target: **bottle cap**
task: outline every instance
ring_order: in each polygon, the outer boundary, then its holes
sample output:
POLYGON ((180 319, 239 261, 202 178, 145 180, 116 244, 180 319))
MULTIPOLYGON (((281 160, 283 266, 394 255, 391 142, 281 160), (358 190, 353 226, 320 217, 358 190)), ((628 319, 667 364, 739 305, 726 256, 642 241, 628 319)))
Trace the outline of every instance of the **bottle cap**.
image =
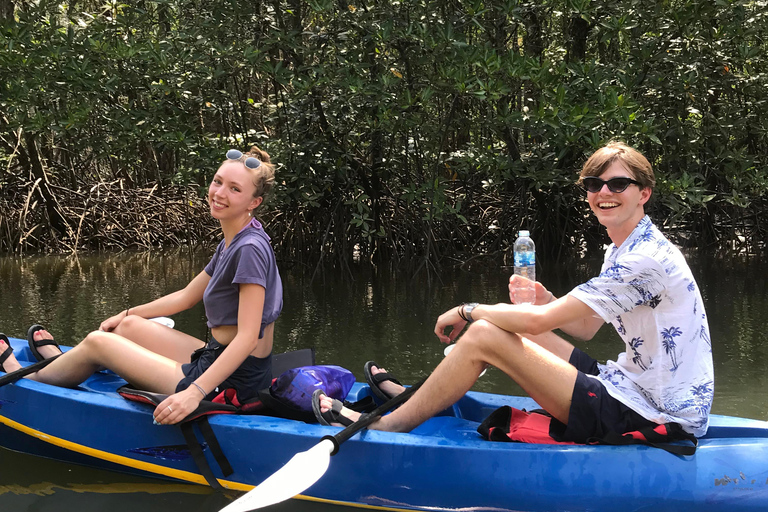
POLYGON ((523 237, 527 237, 530 235, 528 230, 520 230, 518 234, 518 236, 523 237))

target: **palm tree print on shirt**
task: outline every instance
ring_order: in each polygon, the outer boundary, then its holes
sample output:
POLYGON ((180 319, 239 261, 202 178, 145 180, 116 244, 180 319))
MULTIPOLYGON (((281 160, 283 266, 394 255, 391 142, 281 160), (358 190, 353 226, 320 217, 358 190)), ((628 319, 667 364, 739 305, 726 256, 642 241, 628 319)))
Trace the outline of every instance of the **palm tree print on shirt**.
POLYGON ((696 410, 702 414, 709 414, 713 396, 713 391, 712 380, 698 385, 694 385, 691 390, 694 398, 695 406, 696 410))
MULTIPOLYGON (((645 229, 644 231, 640 233, 630 245, 629 247, 629 251, 634 250, 636 246, 640 244, 640 243, 652 241, 654 238, 654 233, 650 230, 645 229)), ((643 228, 646 228, 644 220, 638 224, 638 227, 643 226, 643 228)))
POLYGON ((602 276, 623 282, 622 276, 630 272, 631 270, 630 268, 624 265, 619 264, 615 264, 604 270, 602 276))
POLYGON ((639 367, 643 370, 647 370, 647 367, 642 360, 642 355, 639 353, 638 348, 643 345, 644 342, 642 338, 636 337, 629 342, 630 349, 631 348, 634 355, 632 361, 639 367))
POLYGON ((675 337, 679 337, 682 333, 681 329, 677 327, 671 327, 668 329, 663 329, 661 332, 662 340, 662 344, 666 352, 670 357, 672 361, 672 368, 669 370, 673 372, 677 370, 679 366, 677 362, 675 353, 676 343, 674 340, 675 337))

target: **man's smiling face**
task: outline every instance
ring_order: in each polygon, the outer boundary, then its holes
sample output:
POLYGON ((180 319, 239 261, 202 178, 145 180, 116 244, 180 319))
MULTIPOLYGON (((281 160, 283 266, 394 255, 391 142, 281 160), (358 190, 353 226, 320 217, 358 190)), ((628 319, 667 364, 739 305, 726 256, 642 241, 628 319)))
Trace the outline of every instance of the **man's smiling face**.
MULTIPOLYGON (((587 192, 587 200, 592 210, 600 223, 608 229, 609 235, 613 238, 612 230, 622 234, 626 233, 622 238, 626 238, 636 226, 639 221, 644 215, 644 205, 651 196, 651 188, 641 188, 635 184, 631 184, 622 192, 618 193, 612 192, 606 184, 597 192, 587 192)), ((615 177, 625 177, 634 179, 633 174, 618 160, 612 163, 599 177, 605 181, 615 177)))

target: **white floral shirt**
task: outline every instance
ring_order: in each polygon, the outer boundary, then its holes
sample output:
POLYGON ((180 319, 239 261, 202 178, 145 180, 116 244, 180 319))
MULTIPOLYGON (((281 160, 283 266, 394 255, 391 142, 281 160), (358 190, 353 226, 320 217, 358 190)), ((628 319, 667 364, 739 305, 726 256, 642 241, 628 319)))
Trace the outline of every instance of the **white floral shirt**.
POLYGON ((714 390, 712 350, 709 329, 700 291, 683 256, 645 216, 619 248, 612 244, 607 250, 600 275, 575 288, 569 294, 586 304, 608 323, 612 323, 625 343, 626 349, 613 361, 598 365, 600 375, 592 377, 601 381, 609 394, 647 419, 658 423, 677 422, 687 431, 699 437, 706 434, 714 390))

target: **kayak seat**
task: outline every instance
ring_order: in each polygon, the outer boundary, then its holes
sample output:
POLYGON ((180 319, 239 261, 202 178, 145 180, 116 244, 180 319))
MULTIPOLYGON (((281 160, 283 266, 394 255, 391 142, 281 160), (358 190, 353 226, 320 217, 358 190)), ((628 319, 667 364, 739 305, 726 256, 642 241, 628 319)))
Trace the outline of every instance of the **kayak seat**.
MULTIPOLYGON (((223 487, 214 475, 193 429, 195 424, 225 478, 233 473, 231 465, 224 454, 206 417, 213 414, 266 414, 307 421, 314 421, 314 414, 310 412, 300 411, 280 402, 271 396, 269 389, 260 391, 257 397, 246 401, 239 400, 234 389, 225 389, 213 400, 202 400, 196 409, 179 423, 180 428, 193 458, 199 470, 211 487, 221 490, 223 487)), ((273 375, 301 366, 312 366, 315 361, 314 349, 309 348, 273 356, 273 375)), ((131 388, 130 385, 124 385, 116 390, 125 399, 157 407, 169 395, 131 388)))

